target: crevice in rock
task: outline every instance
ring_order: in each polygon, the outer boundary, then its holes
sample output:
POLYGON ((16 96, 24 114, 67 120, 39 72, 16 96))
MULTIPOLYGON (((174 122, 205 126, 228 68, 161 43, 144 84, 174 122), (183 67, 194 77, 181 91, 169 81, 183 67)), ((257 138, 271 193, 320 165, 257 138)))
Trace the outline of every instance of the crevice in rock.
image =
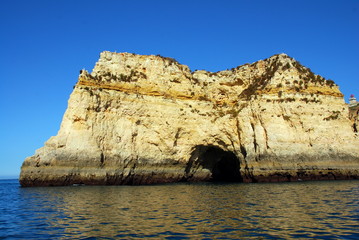
POLYGON ((250 123, 253 133, 253 140, 254 150, 256 154, 257 152, 257 144, 258 146, 256 139, 256 135, 254 125, 252 122, 250 123))
POLYGON ((250 168, 247 166, 245 166, 244 173, 245 171, 245 176, 244 177, 246 182, 251 182, 255 183, 258 182, 254 175, 253 174, 253 168, 254 167, 250 168))
POLYGON ((178 128, 174 138, 175 139, 173 145, 173 147, 177 146, 177 141, 179 137, 180 133, 182 129, 180 128, 178 128))
POLYGON ((241 133, 238 119, 236 119, 236 126, 238 141, 240 145, 240 151, 243 157, 243 161, 245 165, 246 168, 248 166, 246 158, 247 158, 247 151, 245 147, 242 142, 243 142, 241 137, 241 133))
POLYGON ((244 158, 245 160, 247 156, 247 152, 244 146, 245 145, 240 144, 240 150, 244 158))
POLYGON ((100 163, 101 167, 103 167, 105 159, 103 152, 101 152, 100 157, 100 163))
POLYGON ((265 137, 266 150, 267 149, 271 148, 270 147, 268 143, 268 137, 267 128, 266 130, 264 122, 261 116, 259 116, 259 121, 264 131, 265 137))

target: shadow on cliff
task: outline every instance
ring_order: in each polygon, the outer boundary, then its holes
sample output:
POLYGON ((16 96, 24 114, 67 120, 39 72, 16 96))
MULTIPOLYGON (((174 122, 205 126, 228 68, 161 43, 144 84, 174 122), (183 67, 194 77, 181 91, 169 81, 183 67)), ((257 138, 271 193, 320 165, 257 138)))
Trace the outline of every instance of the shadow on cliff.
POLYGON ((197 145, 192 153, 185 171, 186 173, 186 177, 183 181, 201 181, 224 182, 244 182, 240 172, 240 164, 239 160, 234 153, 229 151, 225 151, 219 147, 213 146, 197 145))

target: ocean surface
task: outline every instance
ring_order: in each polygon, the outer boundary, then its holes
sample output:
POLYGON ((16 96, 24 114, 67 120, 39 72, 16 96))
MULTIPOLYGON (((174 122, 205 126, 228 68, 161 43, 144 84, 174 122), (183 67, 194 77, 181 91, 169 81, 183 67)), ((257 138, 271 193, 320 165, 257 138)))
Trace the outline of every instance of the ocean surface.
POLYGON ((16 180, 0 180, 0 239, 196 239, 359 239, 359 181, 338 181, 252 184, 230 183, 188 183, 142 186, 82 186, 21 188, 16 180))

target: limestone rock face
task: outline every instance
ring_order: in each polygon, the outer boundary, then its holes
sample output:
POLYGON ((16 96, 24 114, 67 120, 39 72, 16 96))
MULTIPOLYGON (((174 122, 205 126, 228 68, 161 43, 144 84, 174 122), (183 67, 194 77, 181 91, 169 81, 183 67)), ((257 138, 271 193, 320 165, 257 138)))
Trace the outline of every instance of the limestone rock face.
POLYGON ((291 181, 312 179, 350 179, 359 177, 359 136, 353 129, 347 106, 340 91, 333 81, 324 79, 285 54, 275 55, 267 59, 219 72, 196 71, 192 73, 187 66, 179 64, 175 59, 158 56, 145 56, 126 53, 107 52, 102 52, 92 72, 81 71, 78 82, 71 95, 58 135, 50 138, 35 154, 24 161, 21 170, 20 182, 22 186, 41 186, 83 184, 143 184, 184 181, 240 181, 247 182, 270 181, 291 181))

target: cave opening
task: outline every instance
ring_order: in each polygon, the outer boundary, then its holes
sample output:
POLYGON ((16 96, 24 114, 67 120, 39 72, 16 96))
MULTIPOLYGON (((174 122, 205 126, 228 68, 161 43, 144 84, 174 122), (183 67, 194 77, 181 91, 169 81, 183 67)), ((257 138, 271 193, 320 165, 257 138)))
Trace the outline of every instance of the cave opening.
POLYGON ((212 146, 198 146, 197 150, 198 164, 204 168, 210 170, 211 174, 211 178, 208 180, 215 182, 242 182, 243 180, 240 171, 240 161, 234 153, 230 151, 226 151, 218 147, 212 146))

